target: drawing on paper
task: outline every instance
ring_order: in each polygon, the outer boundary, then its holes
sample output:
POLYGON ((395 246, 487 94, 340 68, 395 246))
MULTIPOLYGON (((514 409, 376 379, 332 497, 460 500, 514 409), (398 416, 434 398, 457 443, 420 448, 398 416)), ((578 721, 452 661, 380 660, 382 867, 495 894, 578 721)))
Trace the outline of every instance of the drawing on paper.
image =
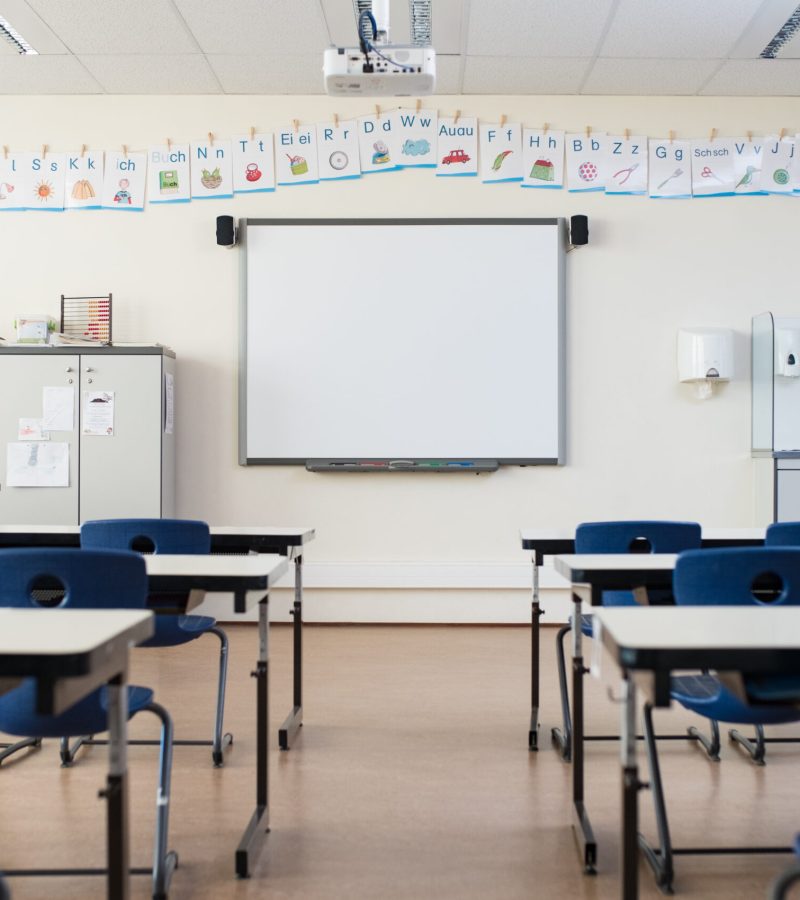
POLYGON ((343 170, 347 167, 349 160, 348 155, 342 151, 338 150, 332 152, 329 157, 329 164, 332 169, 339 171, 343 170))
POLYGON ((76 200, 83 200, 95 198, 95 191, 90 181, 86 179, 80 179, 74 183, 71 193, 72 198, 76 200))
POLYGON ((41 203, 48 203, 54 196, 54 189, 52 183, 44 179, 43 179, 34 186, 34 191, 41 203))
POLYGON ((201 178, 201 182, 204 187, 210 190, 216 190, 222 183, 222 177, 218 168, 216 168, 211 172, 205 169, 202 170, 201 178))
POLYGON ((677 168, 673 174, 669 176, 663 181, 658 185, 657 190, 661 190, 667 183, 675 178, 679 177, 683 174, 683 170, 681 168, 677 168))
POLYGON ((374 151, 372 158, 372 165, 382 165, 390 162, 390 159, 388 147, 384 141, 378 141, 373 144, 374 151))
POLYGON ((132 205, 132 197, 128 189, 130 185, 128 178, 122 178, 119 182, 119 188, 114 197, 114 202, 123 204, 132 205))
POLYGON ((591 182, 597 179, 598 175, 598 171, 596 165, 591 162, 584 162, 579 166, 578 171, 579 177, 586 182, 591 182))
POLYGON ((505 159, 509 155, 510 155, 514 152, 510 150, 505 150, 498 154, 493 163, 492 168, 493 171, 499 171, 501 168, 505 159))
POLYGON ((633 163, 630 167, 624 168, 613 174, 613 178, 617 181, 617 184, 621 186, 625 184, 633 173, 638 167, 640 163, 633 163))
POLYGON ((745 172, 742 176, 737 184, 736 183, 735 190, 742 186, 747 186, 753 184, 753 176, 760 172, 761 170, 751 165, 748 165, 745 172))
POLYGON ((10 184, 6 182, 0 182, 0 200, 8 199, 8 195, 14 191, 14 185, 10 184))
POLYGON ((530 173, 530 178, 543 181, 550 182, 554 181, 554 167, 552 161, 548 159, 542 158, 535 161, 530 173))
POLYGON ((160 194, 173 194, 178 193, 179 189, 178 171, 174 170, 161 170, 159 173, 159 188, 160 194))
POLYGON ((422 139, 416 140, 407 139, 404 143, 401 151, 404 155, 415 156, 427 155, 430 150, 430 144, 428 140, 422 139))
POLYGON ((450 151, 446 156, 442 158, 442 165, 448 165, 454 163, 461 163, 466 164, 470 159, 469 155, 462 149, 456 149, 450 151))
POLYGON ((256 182, 261 178, 262 174, 258 167, 257 163, 253 162, 247 165, 245 171, 245 177, 248 182, 256 182))
POLYGON ((783 168, 777 168, 773 173, 773 179, 775 183, 782 186, 787 184, 790 178, 788 170, 783 168))
POLYGON ((710 167, 704 166, 700 173, 702 178, 706 179, 710 179, 715 182, 719 184, 723 183, 710 167))

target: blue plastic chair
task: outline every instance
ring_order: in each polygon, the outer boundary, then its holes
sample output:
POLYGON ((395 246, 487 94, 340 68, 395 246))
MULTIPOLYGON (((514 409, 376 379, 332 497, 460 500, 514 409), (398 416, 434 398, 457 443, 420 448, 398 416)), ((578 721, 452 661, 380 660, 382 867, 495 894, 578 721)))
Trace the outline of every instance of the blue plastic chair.
MULTIPOLYGON (((625 521, 591 522, 579 524, 575 534, 575 554, 675 553, 701 546, 701 525, 693 522, 641 520, 625 521)), ((556 641, 557 661, 562 712, 563 732, 552 729, 553 742, 560 746, 562 757, 566 760, 571 759, 572 737, 572 722, 569 700, 564 639, 573 627, 571 622, 558 631, 556 641)), ((631 591, 604 591, 603 606, 636 606, 636 601, 631 591)), ((581 633, 591 639, 593 632, 591 614, 581 616, 581 633)), ((649 591, 650 600, 655 603, 668 601, 669 592, 649 591)), ((698 733, 697 738, 708 748, 713 749, 713 743, 698 733)), ((588 741, 593 736, 585 736, 588 741)))
MULTIPOLYGON (((776 878, 772 885, 770 896, 770 900, 786 900, 790 888, 794 885, 800 882, 800 861, 798 861, 776 878)), ((796 856, 800 858, 800 834, 795 836, 793 848, 796 856)))
MULTIPOLYGON (((82 549, 104 548, 164 554, 208 554, 210 550, 209 526, 203 521, 167 519, 119 519, 86 521, 81 527, 80 537, 82 549)), ((227 675, 228 637, 212 617, 191 614, 181 615, 158 611, 155 635, 140 646, 147 647, 170 647, 190 642, 206 634, 214 634, 220 641, 218 684, 213 740, 175 740, 176 745, 211 745, 214 767, 223 766, 223 750, 234 741, 231 733, 223 733, 224 704, 227 675)), ((155 595, 150 594, 150 605, 158 610, 184 604, 183 598, 163 594, 155 595)), ((68 765, 81 743, 92 743, 91 738, 83 738, 70 747, 66 742, 62 742, 62 760, 68 765)))
MULTIPOLYGON (((789 548, 753 547, 690 551, 680 555, 674 571, 673 586, 675 601, 677 605, 736 606, 746 605, 767 606, 800 604, 800 550, 789 548)), ((671 680, 671 696, 686 708, 704 717, 718 721, 762 725, 783 724, 800 720, 800 672, 797 677, 760 677, 745 674, 741 680, 746 700, 734 693, 712 674, 677 676, 671 680)), ((657 883, 662 890, 670 892, 674 875, 672 850, 652 719, 652 708, 647 702, 644 706, 644 729, 659 838, 659 848, 655 849, 640 835, 640 845, 656 876, 657 883)))
MULTIPOLYGON (((0 549, 0 606, 20 608, 112 608, 147 609, 147 578, 144 564, 138 555, 130 552, 86 551, 75 549, 0 549)), ((107 731, 107 691, 105 687, 96 690, 60 715, 41 715, 36 712, 36 679, 25 679, 19 686, 0 697, 0 730, 8 734, 52 738, 107 731)), ((154 713, 161 721, 160 757, 155 842, 152 873, 153 898, 166 898, 171 874, 177 865, 177 854, 167 851, 172 753, 172 723, 168 712, 153 700, 153 691, 145 687, 128 686, 129 718, 144 709, 154 713)), ((47 874, 47 870, 37 870, 37 874, 47 874)))

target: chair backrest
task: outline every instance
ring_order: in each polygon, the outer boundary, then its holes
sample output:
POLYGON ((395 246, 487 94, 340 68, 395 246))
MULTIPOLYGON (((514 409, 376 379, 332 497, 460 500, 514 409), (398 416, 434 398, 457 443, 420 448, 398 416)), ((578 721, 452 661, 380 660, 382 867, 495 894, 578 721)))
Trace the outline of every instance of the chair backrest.
POLYGON ((800 548, 748 547, 696 550, 683 553, 678 557, 673 576, 673 590, 676 603, 680 605, 794 605, 800 603, 800 548))
POLYGON ((765 546, 791 546, 800 547, 800 522, 782 522, 769 525, 766 531, 765 542, 765 546))
POLYGON ((0 550, 0 606, 22 608, 35 607, 108 608, 145 608, 147 600, 147 578, 145 564, 140 555, 129 551, 85 550, 74 548, 60 548, 42 549, 26 548, 0 550))
POLYGON ((577 527, 575 537, 575 552, 600 554, 609 553, 678 553, 685 550, 699 548, 701 544, 701 526, 696 522, 640 520, 625 521, 594 522, 582 523, 577 527))
POLYGON ((87 521, 81 527, 80 535, 81 547, 92 549, 102 548, 164 554, 208 554, 210 550, 210 537, 209 526, 204 521, 177 519, 116 519, 87 521))

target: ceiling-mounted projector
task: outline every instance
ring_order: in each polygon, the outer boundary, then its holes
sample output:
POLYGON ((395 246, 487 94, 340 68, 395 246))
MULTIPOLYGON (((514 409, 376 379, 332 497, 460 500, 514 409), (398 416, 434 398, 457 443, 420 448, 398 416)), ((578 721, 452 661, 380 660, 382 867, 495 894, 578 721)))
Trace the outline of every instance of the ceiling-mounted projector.
POLYGON ((332 47, 324 51, 323 69, 326 92, 333 95, 384 96, 424 95, 432 93, 435 87, 435 52, 430 45, 431 0, 410 0, 412 44, 393 44, 389 42, 389 0, 354 0, 357 23, 359 47, 332 47))

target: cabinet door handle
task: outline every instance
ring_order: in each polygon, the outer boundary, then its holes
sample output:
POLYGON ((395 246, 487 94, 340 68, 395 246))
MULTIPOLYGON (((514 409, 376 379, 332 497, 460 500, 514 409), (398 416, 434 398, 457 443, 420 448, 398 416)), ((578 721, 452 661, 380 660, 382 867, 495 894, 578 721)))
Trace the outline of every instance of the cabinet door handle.
POLYGON ((65 371, 68 373, 70 373, 73 371, 72 367, 67 366, 65 371))
POLYGON ((95 370, 91 367, 86 367, 85 371, 88 373, 92 372, 95 370))

